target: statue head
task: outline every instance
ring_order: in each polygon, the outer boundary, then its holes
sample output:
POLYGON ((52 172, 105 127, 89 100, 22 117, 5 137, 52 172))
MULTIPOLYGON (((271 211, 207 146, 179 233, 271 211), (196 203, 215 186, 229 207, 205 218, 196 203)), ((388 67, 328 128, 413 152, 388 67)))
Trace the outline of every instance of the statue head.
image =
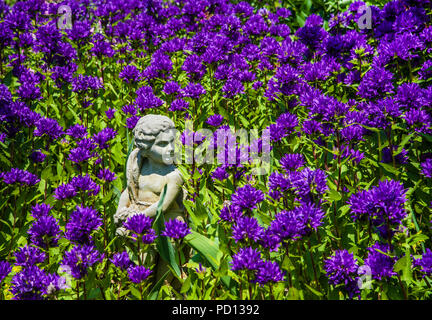
POLYGON ((147 157, 158 163, 163 163, 168 164, 172 159, 174 151, 175 127, 173 121, 166 116, 158 115, 146 115, 139 119, 133 131, 135 142, 135 146, 147 157))

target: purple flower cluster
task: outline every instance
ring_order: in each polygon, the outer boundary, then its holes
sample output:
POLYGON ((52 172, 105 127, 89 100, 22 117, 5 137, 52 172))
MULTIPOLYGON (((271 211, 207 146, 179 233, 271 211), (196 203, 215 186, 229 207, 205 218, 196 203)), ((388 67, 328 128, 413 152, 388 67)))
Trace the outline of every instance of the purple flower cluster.
POLYGON ((407 200, 406 197, 406 191, 401 183, 393 180, 387 181, 381 181, 378 186, 373 187, 367 191, 363 190, 352 195, 348 202, 351 208, 353 220, 360 220, 369 219, 376 227, 380 228, 385 227, 385 230, 382 235, 386 238, 391 237, 391 228, 397 227, 401 224, 403 219, 408 215, 404 205, 407 200))
POLYGON ((11 185, 17 183, 21 186, 31 186, 37 184, 40 180, 36 175, 29 172, 25 170, 23 170, 16 168, 12 168, 10 171, 6 172, 2 172, 0 173, 0 177, 3 181, 5 183, 11 185))
POLYGON ((351 299, 355 294, 359 294, 359 289, 357 285, 358 277, 358 273, 359 267, 357 261, 352 253, 350 253, 346 250, 336 250, 334 255, 325 260, 324 268, 326 271, 330 283, 334 285, 343 285, 345 290, 349 295, 351 299))
POLYGON ((76 279, 81 279, 87 275, 89 268, 93 266, 94 264, 102 262, 104 255, 99 253, 95 247, 91 245, 86 244, 84 245, 78 245, 74 246, 71 250, 65 252, 61 264, 62 268, 76 279))
POLYGON ((58 200, 63 200, 67 199, 72 198, 78 195, 95 196, 99 193, 100 187, 97 183, 93 181, 89 175, 79 176, 73 177, 69 183, 59 185, 54 192, 54 197, 58 200))
POLYGON ((91 208, 85 207, 82 205, 76 207, 76 210, 72 212, 67 223, 65 227, 65 237, 69 240, 76 243, 81 244, 91 244, 92 240, 91 233, 98 229, 102 224, 102 220, 97 211, 91 208))
POLYGON ((151 228, 153 219, 143 214, 136 214, 129 217, 123 224, 125 228, 133 233, 133 238, 140 238, 144 244, 151 244, 157 237, 154 229, 151 228))
POLYGON ((186 235, 191 233, 191 229, 189 228, 185 222, 177 219, 172 219, 170 220, 165 222, 165 229, 161 234, 161 235, 175 239, 181 239, 185 237, 186 235))

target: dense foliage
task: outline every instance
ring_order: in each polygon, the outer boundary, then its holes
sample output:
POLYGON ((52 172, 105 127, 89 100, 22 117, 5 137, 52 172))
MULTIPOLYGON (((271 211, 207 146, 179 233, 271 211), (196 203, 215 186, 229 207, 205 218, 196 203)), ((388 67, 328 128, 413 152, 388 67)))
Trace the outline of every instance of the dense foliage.
POLYGON ((427 0, 399 0, 367 6, 362 2, 286 1, 279 2, 212 0, 168 1, 68 0, 58 4, 35 0, 21 1, 9 5, 0 0, 0 195, 0 299, 430 299, 432 267, 431 233, 432 141, 432 50, 431 2, 427 0), (160 207, 156 218, 134 215, 123 226, 130 231, 131 237, 117 236, 113 217, 122 191, 126 186, 125 165, 133 146, 132 130, 140 117, 147 114, 163 114, 173 119, 185 145, 192 135, 193 146, 214 150, 218 134, 229 132, 236 142, 235 130, 257 131, 256 138, 221 149, 232 158, 220 157, 213 163, 178 163, 185 181, 187 224, 165 220, 160 207), (137 252, 156 249, 171 267, 160 281, 155 281, 154 265, 147 265, 137 252), (265 131, 270 133, 269 172, 256 174, 257 165, 249 150, 265 151, 265 131), (191 250, 191 257, 173 251, 173 245, 191 250), (198 129, 212 130, 214 137, 203 136, 198 129), (177 281, 163 282, 173 276, 177 281))

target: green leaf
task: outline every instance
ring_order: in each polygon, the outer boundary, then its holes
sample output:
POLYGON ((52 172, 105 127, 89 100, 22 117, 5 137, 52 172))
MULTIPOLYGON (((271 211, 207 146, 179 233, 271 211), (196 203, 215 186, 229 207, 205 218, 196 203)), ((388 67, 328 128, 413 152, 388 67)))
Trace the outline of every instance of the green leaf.
POLYGON ((131 285, 130 289, 133 296, 138 299, 141 299, 141 294, 139 290, 132 286, 131 285))
POLYGON ((409 247, 405 252, 405 256, 398 260, 395 264, 393 268, 394 271, 397 272, 402 271, 402 275, 401 279, 406 282, 408 283, 412 281, 412 265, 409 247))
POLYGON ((323 297, 323 294, 320 292, 316 290, 310 286, 308 284, 304 283, 307 288, 314 294, 319 297, 323 297))
POLYGON ((420 242, 423 242, 429 239, 429 237, 425 235, 420 232, 418 233, 417 233, 408 238, 406 242, 408 243, 408 245, 412 247, 412 246, 416 245, 420 242))
POLYGON ((341 199, 342 199, 342 197, 339 192, 338 192, 335 190, 330 190, 328 193, 328 197, 330 200, 337 201, 341 199))
POLYGON ((186 243, 200 253, 200 255, 206 258, 206 259, 215 270, 218 269, 220 257, 222 253, 214 242, 206 237, 192 230, 192 232, 185 237, 184 240, 186 243))
POLYGON ((167 271, 158 281, 152 289, 150 293, 148 295, 148 299, 151 300, 156 300, 159 294, 160 288, 161 288, 163 283, 164 283, 165 278, 167 277, 170 272, 171 271, 167 271))
POLYGON ((190 289, 191 285, 191 277, 187 277, 183 284, 181 288, 180 293, 185 293, 190 289))
POLYGON ((299 300, 300 298, 299 292, 296 288, 292 287, 290 287, 288 293, 287 300, 299 300))
POLYGON ((156 216, 153 226, 158 237, 156 239, 156 244, 158 251, 163 259, 170 265, 177 275, 179 277, 181 277, 181 273, 178 265, 175 259, 175 254, 174 249, 171 243, 167 237, 161 235, 165 228, 165 222, 164 215, 162 211, 162 205, 165 198, 167 189, 167 185, 166 184, 162 193, 158 204, 156 216))

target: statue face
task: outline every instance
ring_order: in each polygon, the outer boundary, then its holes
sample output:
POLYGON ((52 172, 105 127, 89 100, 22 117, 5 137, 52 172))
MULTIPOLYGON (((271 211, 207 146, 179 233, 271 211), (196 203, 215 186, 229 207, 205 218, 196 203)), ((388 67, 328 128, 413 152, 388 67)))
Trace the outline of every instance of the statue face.
POLYGON ((159 133, 150 149, 149 148, 147 152, 147 156, 153 160, 154 162, 166 164, 166 165, 171 164, 173 159, 174 153, 174 148, 175 130, 166 130, 166 131, 159 133))

